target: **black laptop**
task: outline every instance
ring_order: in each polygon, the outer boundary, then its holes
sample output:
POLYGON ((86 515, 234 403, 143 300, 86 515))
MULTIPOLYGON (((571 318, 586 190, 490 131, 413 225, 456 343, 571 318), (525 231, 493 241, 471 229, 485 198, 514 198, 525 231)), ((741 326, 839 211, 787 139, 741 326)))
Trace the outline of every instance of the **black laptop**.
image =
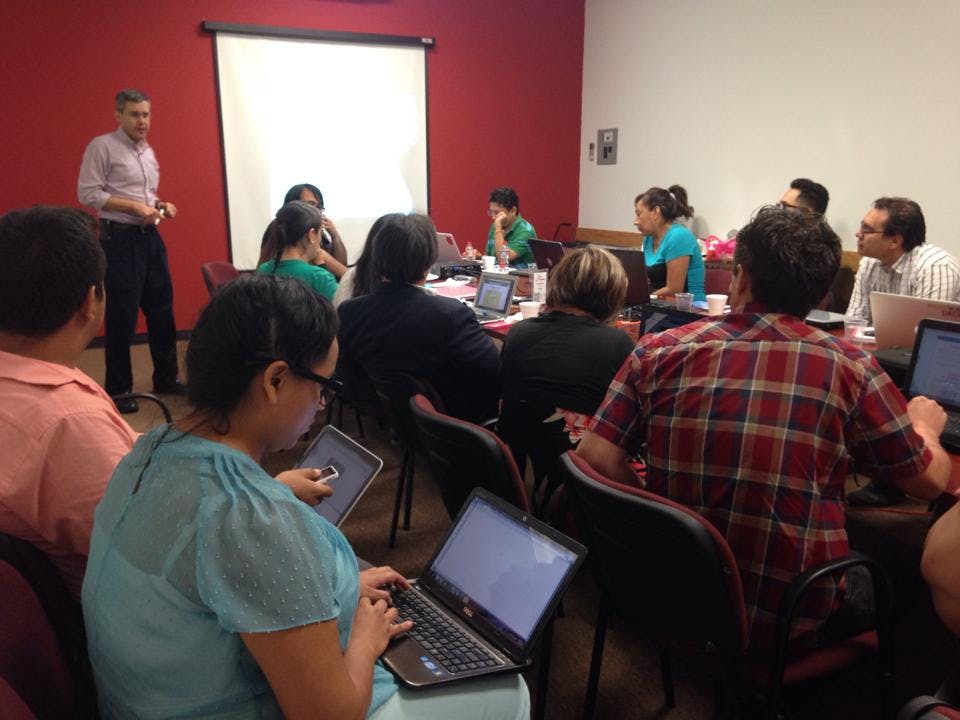
POLYGON ((550 269, 561 260, 564 255, 564 248, 561 242, 541 239, 530 239, 528 242, 538 269, 550 269))
POLYGON ((330 473, 330 479, 325 471, 320 477, 334 489, 333 496, 326 498, 314 507, 315 511, 338 528, 384 465, 381 459, 367 450, 333 426, 327 425, 318 434, 295 467, 319 468, 330 473))
POLYGON ((960 323, 923 318, 919 323, 905 387, 905 396, 912 397, 920 395, 933 399, 943 407, 947 414, 947 423, 940 437, 941 444, 952 453, 960 452, 960 323))
POLYGON ((643 251, 618 248, 608 248, 613 255, 618 258, 623 266, 628 278, 628 286, 625 306, 629 308, 645 305, 650 302, 650 296, 649 283, 643 251))
POLYGON ((666 301, 650 301, 642 307, 641 317, 642 323, 639 335, 642 336, 646 334, 660 332, 693 322, 708 319, 708 315, 689 311, 678 310, 674 302, 666 301))
POLYGON ((583 546, 482 488, 473 490, 421 577, 406 591, 394 590, 393 601, 403 619, 412 619, 415 625, 408 633, 392 641, 380 659, 407 687, 418 688, 476 677, 522 670, 529 665, 536 642, 553 615, 556 606, 587 554, 583 546))

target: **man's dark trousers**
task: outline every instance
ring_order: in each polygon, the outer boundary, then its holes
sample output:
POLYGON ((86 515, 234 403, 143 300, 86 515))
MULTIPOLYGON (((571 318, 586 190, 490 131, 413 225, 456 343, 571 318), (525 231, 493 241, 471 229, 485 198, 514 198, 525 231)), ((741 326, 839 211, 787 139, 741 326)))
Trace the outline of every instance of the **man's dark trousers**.
POLYGON ((132 391, 133 382, 130 355, 130 346, 136 330, 138 309, 142 309, 146 319, 150 351, 154 368, 153 381, 155 389, 170 387, 177 379, 176 332, 172 306, 173 292, 165 246, 156 227, 101 221, 101 240, 107 258, 106 287, 105 349, 106 373, 105 388, 110 396, 132 391))

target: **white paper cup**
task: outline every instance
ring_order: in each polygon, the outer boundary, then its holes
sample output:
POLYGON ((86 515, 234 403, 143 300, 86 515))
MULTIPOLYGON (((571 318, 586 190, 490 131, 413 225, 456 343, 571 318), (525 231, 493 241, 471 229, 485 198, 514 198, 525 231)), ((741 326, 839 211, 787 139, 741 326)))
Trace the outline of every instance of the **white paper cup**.
POLYGON ((523 318, 527 319, 535 317, 539 314, 541 303, 536 301, 524 301, 519 303, 520 312, 523 318))
POLYGON ((481 259, 483 268, 485 270, 492 270, 495 266, 496 258, 493 256, 484 255, 481 259))
POLYGON ((676 293, 675 296, 676 308, 681 311, 691 311, 693 302, 693 294, 684 292, 685 293, 676 293))
POLYGON ((724 310, 726 306, 728 297, 726 294, 707 294, 706 297, 708 313, 711 316, 719 316, 724 314, 724 310))

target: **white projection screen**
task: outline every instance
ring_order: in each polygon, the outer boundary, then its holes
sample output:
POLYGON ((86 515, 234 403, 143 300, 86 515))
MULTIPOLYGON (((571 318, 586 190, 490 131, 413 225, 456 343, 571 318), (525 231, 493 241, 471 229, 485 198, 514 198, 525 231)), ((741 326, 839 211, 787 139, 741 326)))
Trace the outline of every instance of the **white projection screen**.
POLYGON ((403 45, 294 38, 216 31, 215 40, 232 262, 242 270, 256 267, 263 232, 279 208, 290 186, 310 182, 323 192, 326 214, 334 221, 346 245, 351 263, 357 259, 370 226, 377 217, 389 212, 429 211, 426 93, 426 48, 433 40, 403 45))

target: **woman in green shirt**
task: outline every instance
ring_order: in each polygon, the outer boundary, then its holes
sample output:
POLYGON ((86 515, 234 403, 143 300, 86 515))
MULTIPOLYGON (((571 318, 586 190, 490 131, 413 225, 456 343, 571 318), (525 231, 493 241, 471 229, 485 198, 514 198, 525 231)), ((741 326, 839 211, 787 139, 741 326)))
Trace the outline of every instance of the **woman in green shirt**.
POLYGON ((303 201, 294 201, 286 204, 279 210, 268 231, 276 254, 274 258, 265 262, 258 267, 257 272, 296 278, 327 299, 332 299, 337 287, 337 281, 333 274, 324 267, 312 264, 320 249, 320 236, 322 225, 322 215, 316 207, 303 201))

